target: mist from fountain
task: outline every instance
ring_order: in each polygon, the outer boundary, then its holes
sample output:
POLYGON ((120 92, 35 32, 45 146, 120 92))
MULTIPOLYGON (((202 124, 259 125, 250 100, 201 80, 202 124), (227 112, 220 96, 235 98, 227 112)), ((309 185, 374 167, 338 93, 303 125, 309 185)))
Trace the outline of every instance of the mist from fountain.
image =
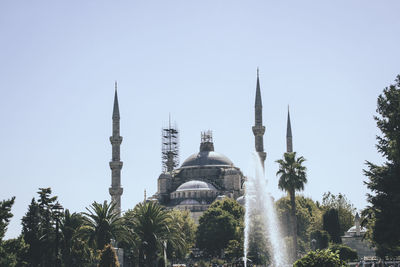
POLYGON ((247 266, 247 258, 249 251, 250 235, 253 231, 252 224, 256 223, 253 221, 256 215, 262 220, 255 222, 257 223, 262 223, 261 228, 265 230, 262 233, 264 240, 267 245, 271 263, 271 266, 278 267, 289 266, 288 255, 280 229, 280 224, 276 212, 273 199, 267 186, 267 181, 264 175, 264 170, 259 157, 255 151, 253 157, 254 168, 255 172, 253 176, 247 177, 247 181, 245 183, 245 217, 244 240, 244 266, 247 266))

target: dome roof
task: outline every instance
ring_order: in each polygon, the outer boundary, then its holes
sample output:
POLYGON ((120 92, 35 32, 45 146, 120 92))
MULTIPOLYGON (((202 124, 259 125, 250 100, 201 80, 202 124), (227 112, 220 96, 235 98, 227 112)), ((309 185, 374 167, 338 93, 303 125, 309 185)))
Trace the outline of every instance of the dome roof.
POLYGON ((212 185, 203 181, 194 180, 183 183, 175 190, 178 191, 197 190, 197 191, 204 190, 216 190, 216 188, 212 185))
POLYGON ((240 205, 244 206, 245 204, 245 196, 241 196, 236 199, 236 200, 240 205))
MULTIPOLYGON (((356 226, 352 226, 347 232, 348 233, 356 233, 356 226)), ((363 227, 360 226, 360 233, 366 233, 367 231, 367 229, 363 227)))
POLYGON ((213 151, 201 151, 201 152, 193 154, 185 160, 181 166, 182 167, 206 166, 209 165, 230 166, 234 166, 230 159, 223 155, 217 152, 213 151))

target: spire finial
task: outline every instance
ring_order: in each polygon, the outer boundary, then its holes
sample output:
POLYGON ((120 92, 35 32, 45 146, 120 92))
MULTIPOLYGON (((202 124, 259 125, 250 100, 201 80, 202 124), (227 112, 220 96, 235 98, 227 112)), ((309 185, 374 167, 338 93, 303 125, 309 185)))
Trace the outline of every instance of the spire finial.
POLYGON ((259 69, 257 66, 257 76, 256 89, 256 93, 255 104, 256 108, 257 106, 262 107, 261 93, 260 89, 259 74, 259 69))
POLYGON ((115 91, 117 91, 117 80, 115 80, 115 91))
POLYGON ((288 104, 288 108, 287 123, 287 131, 286 136, 287 148, 287 152, 293 152, 292 135, 291 125, 290 116, 289 106, 288 104))
POLYGON ((259 67, 257 67, 257 78, 259 78, 259 67))
POLYGON ((113 118, 118 119, 119 119, 119 107, 118 103, 117 86, 117 81, 115 81, 115 92, 114 101, 113 114, 113 118))

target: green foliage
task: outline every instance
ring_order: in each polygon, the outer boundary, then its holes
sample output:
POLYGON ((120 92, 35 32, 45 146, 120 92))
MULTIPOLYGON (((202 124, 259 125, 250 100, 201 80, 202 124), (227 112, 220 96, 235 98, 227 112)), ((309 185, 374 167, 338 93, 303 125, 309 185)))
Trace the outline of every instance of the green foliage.
POLYGON ((340 259, 347 262, 350 261, 356 260, 358 259, 358 255, 356 251, 347 246, 340 244, 331 244, 328 248, 332 251, 338 251, 340 259))
POLYGON ((293 265, 295 267, 344 267, 348 265, 344 262, 344 261, 340 259, 339 254, 328 249, 324 250, 311 251, 302 258, 296 261, 293 265))
POLYGON ((107 244, 110 244, 111 239, 120 240, 125 237, 125 229, 122 224, 122 220, 120 219, 118 214, 114 212, 115 203, 108 203, 105 200, 102 204, 95 202, 88 208, 85 209, 89 212, 83 212, 83 224, 80 230, 80 235, 87 240, 89 244, 92 248, 101 249, 107 244))
POLYGON ((292 191, 301 191, 304 189, 304 185, 307 183, 306 172, 306 167, 302 165, 306 159, 301 156, 296 159, 296 152, 292 152, 288 153, 284 153, 284 158, 276 161, 279 165, 279 169, 276 174, 280 177, 278 185, 280 189, 285 191, 289 193, 292 191))
POLYGON ((130 244, 132 249, 136 250, 140 266, 153 266, 156 264, 157 254, 162 254, 166 243, 168 247, 172 247, 177 251, 183 251, 186 249, 185 234, 181 229, 181 225, 177 223, 177 219, 173 217, 172 213, 164 209, 157 202, 148 202, 144 203, 140 203, 132 210, 127 211, 124 216, 124 222, 130 233, 130 244))
POLYGON ((199 221, 199 225, 196 234, 197 246, 211 255, 219 255, 222 249, 226 248, 230 240, 235 240, 242 244, 244 209, 236 201, 228 198, 222 200, 216 201, 210 206, 208 210, 204 212, 199 221))
POLYGON ((337 243, 341 243, 340 230, 339 218, 337 209, 332 208, 330 209, 325 211, 323 215, 323 229, 329 233, 332 242, 337 243))
POLYGON ((224 199, 216 201, 215 201, 209 206, 212 208, 219 208, 226 211, 232 215, 233 215, 234 218, 239 221, 242 222, 244 218, 244 209, 241 205, 240 206, 236 200, 229 198, 224 198, 224 199))
POLYGON ((210 208, 200 217, 199 224, 197 234, 197 244, 200 249, 204 249, 206 251, 211 255, 219 255, 224 248, 228 245, 229 240, 232 240, 236 238, 236 232, 237 222, 234 218, 233 215, 226 211, 219 208, 210 208))
MULTIPOLYGON (((310 242, 310 233, 314 231, 322 228, 322 213, 320 209, 317 205, 311 198, 307 198, 303 196, 296 196, 296 208, 297 230, 297 234, 301 242, 305 243, 305 250, 302 249, 299 251, 304 252, 308 249, 308 245, 310 242)), ((282 224, 281 230, 284 236, 291 236, 291 216, 290 218, 291 208, 290 201, 289 197, 282 197, 276 201, 275 205, 276 205, 278 215, 282 224)))
POLYGON ((371 205, 363 214, 368 225, 367 227, 373 231, 370 234, 373 242, 377 248, 377 255, 381 257, 387 256, 391 257, 400 255, 400 232, 397 227, 400 221, 400 213, 395 211, 400 210, 400 200, 399 196, 400 188, 400 129, 400 75, 395 79, 395 84, 385 88, 382 94, 378 97, 377 106, 377 116, 373 117, 376 120, 377 126, 381 131, 383 135, 377 137, 377 150, 385 157, 386 162, 380 166, 367 161, 367 168, 363 173, 369 178, 365 183, 372 192, 372 194, 368 194, 368 201, 371 205))
POLYGON ((19 267, 28 266, 28 263, 25 261, 26 255, 28 251, 29 246, 25 243, 23 238, 21 237, 17 237, 19 238, 11 239, 2 242, 0 245, 0 266, 15 267, 19 267))
POLYGON ((323 249, 328 248, 330 238, 329 233, 323 230, 316 230, 310 233, 310 241, 315 240, 315 249, 323 249))
POLYGON ((354 214, 356 210, 354 206, 350 202, 345 195, 340 193, 337 195, 332 194, 331 192, 323 193, 322 207, 325 211, 333 208, 337 210, 339 219, 340 231, 340 236, 343 236, 345 232, 349 229, 354 225, 354 214))
POLYGON ((250 222, 251 221, 248 244, 248 253, 247 257, 255 264, 261 265, 265 265, 269 264, 270 255, 268 253, 269 250, 268 245, 265 239, 265 235, 266 229, 264 228, 265 224, 261 222, 264 218, 257 213, 250 214, 251 218, 250 222))
POLYGON ((39 195, 38 200, 32 199, 31 203, 28 208, 28 211, 22 219, 22 235, 25 242, 30 246, 27 255, 27 262, 32 266, 53 266, 55 263, 55 247, 56 235, 55 231, 56 219, 56 214, 54 214, 52 209, 58 197, 51 197, 51 188, 39 188, 38 195, 39 195))
POLYGON ((8 200, 4 200, 0 202, 0 244, 1 242, 7 229, 7 227, 11 218, 13 217, 13 214, 11 212, 12 205, 14 204, 15 198, 16 197, 12 197, 12 198, 8 200))
POLYGON ((62 250, 62 260, 66 266, 74 266, 78 267, 85 266, 92 261, 92 251, 89 247, 87 243, 83 239, 79 231, 83 224, 83 218, 81 214, 77 213, 72 213, 72 215, 68 209, 66 209, 62 220, 61 221, 60 230, 62 237, 61 252, 62 250))
POLYGON ((179 230, 178 231, 182 232, 184 240, 184 245, 182 246, 180 245, 176 246, 172 243, 167 243, 167 248, 168 256, 180 259, 183 259, 188 254, 190 249, 194 246, 195 242, 196 225, 194 221, 190 216, 189 211, 183 211, 175 209, 168 212, 171 214, 171 225, 176 226, 172 228, 179 230))
POLYGON ((306 182, 307 184, 306 171, 306 167, 302 165, 306 159, 301 156, 296 159, 296 152, 289 153, 284 153, 284 158, 276 161, 279 165, 279 169, 276 174, 276 175, 280 177, 278 184, 279 189, 286 191, 289 194, 291 206, 291 219, 293 242, 293 251, 294 257, 297 257, 297 226, 296 209, 295 192, 303 190, 306 182))
POLYGON ((98 267, 120 267, 116 253, 112 246, 109 244, 107 244, 102 251, 100 257, 100 261, 98 267))
POLYGON ((243 243, 236 240, 230 240, 225 250, 225 257, 229 260, 231 261, 235 259, 239 258, 243 256, 243 243))

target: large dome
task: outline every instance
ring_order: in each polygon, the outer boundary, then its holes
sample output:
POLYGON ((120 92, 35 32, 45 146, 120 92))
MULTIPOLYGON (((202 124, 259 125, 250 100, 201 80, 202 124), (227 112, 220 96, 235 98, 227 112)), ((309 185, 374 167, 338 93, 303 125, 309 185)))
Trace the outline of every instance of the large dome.
POLYGON ((193 180, 184 183, 178 187, 176 191, 180 191, 195 190, 199 191, 202 190, 216 190, 216 188, 212 185, 203 181, 193 180))
POLYGON ((193 154, 185 160, 181 166, 182 167, 206 166, 210 165, 229 166, 233 166, 233 164, 230 160, 230 159, 223 155, 214 151, 201 151, 201 152, 193 154))

